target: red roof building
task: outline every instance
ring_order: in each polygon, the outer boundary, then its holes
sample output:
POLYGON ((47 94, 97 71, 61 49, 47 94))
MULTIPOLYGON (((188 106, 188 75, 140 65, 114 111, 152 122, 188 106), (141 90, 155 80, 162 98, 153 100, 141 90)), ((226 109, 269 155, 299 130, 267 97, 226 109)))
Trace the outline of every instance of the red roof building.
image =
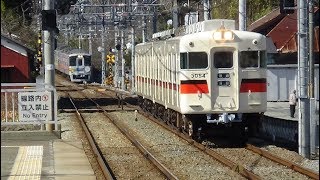
MULTIPOLYGON (((298 34, 297 23, 298 23, 297 10, 292 14, 281 14, 279 8, 278 8, 251 24, 248 28, 249 31, 258 32, 265 35, 273 40, 273 42, 276 47, 278 53, 275 58, 274 63, 279 64, 297 64, 298 39, 297 32, 298 34)), ((313 40, 314 44, 314 59, 315 63, 319 64, 319 8, 314 8, 314 38, 313 40)))
POLYGON ((31 75, 31 73, 34 68, 34 54, 36 53, 25 46, 14 40, 4 35, 1 35, 1 83, 27 83, 32 82, 35 80, 34 79, 31 75))

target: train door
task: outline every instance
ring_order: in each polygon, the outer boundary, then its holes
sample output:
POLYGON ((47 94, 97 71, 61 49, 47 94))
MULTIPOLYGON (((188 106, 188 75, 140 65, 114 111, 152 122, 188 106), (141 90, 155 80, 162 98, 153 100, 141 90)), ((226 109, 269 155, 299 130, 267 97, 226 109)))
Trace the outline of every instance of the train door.
POLYGON ((77 65, 76 69, 77 67, 77 71, 79 71, 79 74, 82 70, 83 72, 84 66, 84 61, 83 56, 78 56, 76 60, 77 62, 76 67, 77 65))
POLYGON ((239 86, 238 77, 238 73, 237 68, 238 70, 237 55, 235 49, 231 48, 218 48, 212 50, 211 61, 211 76, 212 82, 211 86, 212 98, 212 106, 215 111, 220 111, 224 112, 229 111, 234 111, 238 109, 238 97, 239 99, 238 92, 239 86))

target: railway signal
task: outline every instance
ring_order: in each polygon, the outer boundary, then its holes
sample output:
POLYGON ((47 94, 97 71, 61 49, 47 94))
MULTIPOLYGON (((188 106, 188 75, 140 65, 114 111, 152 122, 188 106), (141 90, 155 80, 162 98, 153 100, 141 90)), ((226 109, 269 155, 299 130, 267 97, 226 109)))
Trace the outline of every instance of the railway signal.
POLYGON ((112 54, 108 54, 106 57, 106 59, 107 63, 112 64, 114 64, 115 60, 115 56, 112 54))
POLYGON ((294 0, 280 0, 280 13, 283 14, 292 14, 294 13, 295 5, 294 0))

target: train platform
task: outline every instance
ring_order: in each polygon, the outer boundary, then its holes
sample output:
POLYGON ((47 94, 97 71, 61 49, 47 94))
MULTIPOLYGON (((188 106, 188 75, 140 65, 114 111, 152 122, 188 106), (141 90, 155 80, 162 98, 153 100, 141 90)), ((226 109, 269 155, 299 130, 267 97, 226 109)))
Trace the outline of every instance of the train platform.
MULTIPOLYGON (((294 118, 290 117, 290 107, 288 102, 268 102, 267 105, 267 111, 263 114, 266 116, 278 119, 293 121, 297 121, 299 120, 298 111, 299 113, 298 106, 296 106, 296 110, 294 118)), ((319 109, 317 109, 317 113, 313 114, 315 117, 315 119, 319 121, 319 109)))
POLYGON ((48 138, 48 136, 42 134, 45 132, 34 132, 27 135, 25 133, 15 132, 11 132, 14 134, 5 134, 1 132, 1 179, 46 179, 67 180, 71 179, 84 180, 96 179, 94 172, 84 151, 81 141, 66 141, 56 138, 48 138))

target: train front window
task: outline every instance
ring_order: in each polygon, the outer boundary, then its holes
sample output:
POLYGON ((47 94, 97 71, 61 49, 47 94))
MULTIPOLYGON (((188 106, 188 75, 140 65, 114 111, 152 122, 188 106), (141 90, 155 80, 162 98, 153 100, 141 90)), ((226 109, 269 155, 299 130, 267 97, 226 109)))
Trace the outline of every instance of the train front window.
POLYGON ((186 53, 181 53, 180 56, 180 68, 183 69, 204 69, 208 67, 208 60, 207 53, 205 52, 190 52, 186 53))
POLYGON ((240 67, 243 68, 255 68, 259 67, 259 63, 263 68, 265 65, 265 53, 264 53, 261 51, 244 51, 240 52, 240 67))
POLYGON ((83 61, 82 63, 83 59, 84 58, 77 58, 78 66, 82 66, 83 65, 83 61))
POLYGON ((91 66, 91 56, 84 56, 84 65, 87 66, 91 66))
POLYGON ((72 56, 69 58, 70 60, 69 66, 76 66, 76 58, 78 57, 74 56, 72 56))
POLYGON ((217 68, 231 68, 233 65, 233 52, 228 52, 222 51, 224 52, 215 52, 214 55, 214 66, 217 68))

